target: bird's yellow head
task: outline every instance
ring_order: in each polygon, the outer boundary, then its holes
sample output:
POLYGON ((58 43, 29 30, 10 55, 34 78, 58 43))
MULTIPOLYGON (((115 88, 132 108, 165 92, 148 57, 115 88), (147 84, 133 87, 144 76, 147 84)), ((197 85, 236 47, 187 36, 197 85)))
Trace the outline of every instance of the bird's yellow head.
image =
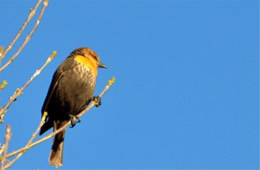
POLYGON ((76 61, 84 65, 90 69, 94 74, 96 77, 97 75, 97 68, 107 68, 107 66, 103 64, 100 60, 99 56, 92 50, 86 47, 81 47, 83 48, 79 48, 73 51, 70 56, 73 56, 76 61))

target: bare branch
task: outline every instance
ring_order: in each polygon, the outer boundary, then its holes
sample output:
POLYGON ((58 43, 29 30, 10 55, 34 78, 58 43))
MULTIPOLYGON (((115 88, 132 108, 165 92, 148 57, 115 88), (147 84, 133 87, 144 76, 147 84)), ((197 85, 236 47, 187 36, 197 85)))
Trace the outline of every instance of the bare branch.
MULTIPOLYGON (((36 141, 35 142, 25 146, 25 147, 22 148, 12 152, 5 157, 7 158, 11 157, 19 153, 24 152, 29 149, 49 139, 54 136, 58 133, 67 128, 71 123, 69 120, 65 125, 55 131, 44 137, 36 141)), ((113 83, 114 85, 115 80, 114 76, 112 79, 108 81, 108 83, 104 89, 99 95, 100 98, 104 95, 106 91, 110 88, 113 83)), ((95 102, 93 101, 91 101, 91 102, 84 110, 79 113, 78 117, 81 117, 83 115, 88 111, 95 106, 95 102)))
MULTIPOLYGON (((27 44, 31 38, 33 34, 37 28, 43 15, 45 10, 48 5, 48 0, 44 0, 43 6, 39 16, 33 28, 30 33, 25 39, 22 45, 21 46, 13 56, 1 67, 0 68, 0 72, 4 70, 7 66, 13 62, 13 61, 20 53, 27 44)), ((2 56, 3 57, 5 54, 2 55, 2 56)))
MULTIPOLYGON (((34 138, 35 140, 35 138, 43 124, 45 123, 45 120, 47 116, 47 112, 46 111, 43 115, 41 120, 36 130, 33 134, 32 136, 26 145, 27 146, 29 146, 32 142, 34 138)), ((11 165, 21 157, 25 152, 24 150, 24 152, 20 152, 15 158, 6 165, 5 166, 4 168, 8 168, 12 166, 11 165)))
POLYGON ((23 94, 24 89, 39 75, 42 71, 52 60, 56 55, 57 53, 55 50, 48 58, 44 64, 42 65, 40 69, 36 70, 36 71, 30 79, 24 84, 22 88, 18 88, 10 98, 8 102, 0 111, 0 123, 4 122, 3 121, 3 118, 7 110, 10 106, 17 98, 19 96, 22 94, 23 94))
POLYGON ((7 157, 7 153, 9 142, 11 138, 11 128, 8 124, 6 127, 6 128, 5 143, 3 147, 4 147, 3 150, 3 156, 1 162, 1 170, 4 170, 5 168, 5 162, 7 157))
POLYGON ((27 18, 22 26, 12 41, 7 48, 3 53, 4 54, 0 55, 0 63, 2 60, 6 55, 12 48, 15 43, 22 33, 26 27, 29 22, 35 14, 41 2, 41 0, 38 0, 38 1, 33 9, 31 9, 29 14, 27 18))
MULTIPOLYGON (((4 47, 2 45, 0 48, 0 59, 2 57, 4 51, 4 47)), ((2 60, 0 60, 0 61, 1 61, 2 60)))

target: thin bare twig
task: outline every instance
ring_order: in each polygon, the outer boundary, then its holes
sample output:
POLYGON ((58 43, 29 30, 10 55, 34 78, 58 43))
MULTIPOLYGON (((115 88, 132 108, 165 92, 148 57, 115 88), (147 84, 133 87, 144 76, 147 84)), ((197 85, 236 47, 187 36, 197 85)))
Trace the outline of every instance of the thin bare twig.
MULTIPOLYGON (((43 115, 41 120, 36 130, 33 134, 29 141, 27 142, 26 146, 29 146, 32 142, 34 138, 35 140, 35 138, 43 124, 45 123, 45 120, 47 116, 47 112, 46 111, 43 115)), ((20 152, 12 161, 8 162, 7 166, 6 164, 4 168, 8 168, 12 166, 12 164, 18 160, 25 152, 24 150, 24 152, 20 152)))
POLYGON ((48 0, 44 0, 43 6, 39 16, 33 28, 29 34, 25 39, 22 45, 21 46, 13 56, 1 67, 0 68, 0 72, 4 70, 7 66, 11 64, 13 61, 20 53, 27 44, 31 38, 33 34, 37 28, 43 15, 45 10, 48 5, 48 0))
POLYGON ((42 65, 40 69, 36 70, 36 71, 33 75, 20 89, 18 88, 10 98, 8 102, 0 111, 0 123, 4 122, 3 121, 3 118, 7 110, 10 106, 17 98, 17 97, 21 95, 26 87, 39 75, 42 71, 52 60, 56 55, 57 53, 55 50, 48 58, 44 64, 42 65))
MULTIPOLYGON (((12 157, 13 156, 19 153, 24 152, 29 149, 49 139, 54 136, 58 133, 67 128, 71 123, 69 120, 65 125, 55 131, 44 137, 22 148, 12 152, 7 155, 6 158, 12 157)), ((114 76, 112 79, 108 81, 108 83, 104 89, 99 95, 100 98, 104 95, 106 91, 110 88, 113 83, 114 85, 115 80, 114 76)), ((88 111, 95 106, 95 102, 93 100, 84 110, 79 113, 78 117, 80 117, 86 113, 88 111)))
MULTIPOLYGON (((2 45, 0 48, 0 59, 2 57, 4 51, 4 47, 2 45)), ((0 61, 1 61, 2 60, 0 60, 0 61)))
POLYGON ((26 27, 29 22, 35 14, 41 2, 41 0, 38 0, 38 1, 33 9, 31 9, 29 14, 27 18, 22 26, 19 30, 15 37, 14 38, 8 46, 6 50, 2 53, 2 56, 0 53, 0 63, 6 55, 12 48, 15 43, 22 33, 26 27))
POLYGON ((3 152, 3 156, 1 162, 1 170, 4 170, 5 168, 5 163, 7 156, 8 145, 11 138, 11 128, 8 124, 6 127, 5 142, 3 152))

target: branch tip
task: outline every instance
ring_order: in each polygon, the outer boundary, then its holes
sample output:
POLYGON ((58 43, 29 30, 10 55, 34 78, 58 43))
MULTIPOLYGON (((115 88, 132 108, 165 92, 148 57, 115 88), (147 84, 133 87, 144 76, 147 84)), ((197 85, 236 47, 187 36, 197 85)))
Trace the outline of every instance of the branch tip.
POLYGON ((6 132, 9 134, 11 131, 11 127, 12 126, 8 125, 6 127, 6 132))
POLYGON ((0 49, 0 58, 3 54, 4 50, 4 46, 1 46, 0 49))
POLYGON ((43 114, 43 118, 45 119, 47 117, 48 113, 48 112, 45 111, 43 114))
POLYGON ((0 85, 0 90, 4 89, 7 85, 8 83, 5 79, 0 85))
POLYGON ((49 2, 49 0, 44 0, 44 5, 47 6, 49 2))
POLYGON ((108 82, 108 86, 110 86, 114 84, 115 82, 115 77, 112 77, 108 82))
POLYGON ((52 60, 57 54, 57 51, 53 51, 52 55, 50 56, 52 60))

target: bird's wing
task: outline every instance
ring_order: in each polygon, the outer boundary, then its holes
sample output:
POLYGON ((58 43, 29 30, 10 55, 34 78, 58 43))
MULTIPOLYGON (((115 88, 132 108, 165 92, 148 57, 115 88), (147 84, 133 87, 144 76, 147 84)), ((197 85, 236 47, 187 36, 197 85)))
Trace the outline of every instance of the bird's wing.
MULTIPOLYGON (((54 75, 52 79, 51 85, 50 86, 45 100, 41 111, 42 111, 42 117, 44 113, 46 111, 48 112, 49 103, 52 99, 54 92, 56 89, 59 82, 63 76, 63 72, 57 70, 54 75)), ((49 119, 49 115, 47 115, 46 119, 45 117, 45 122, 41 128, 40 131, 40 135, 41 135, 52 127, 53 127, 53 123, 52 120, 49 119)))
POLYGON ((52 81, 50 86, 45 100, 41 112, 42 110, 42 116, 45 111, 48 111, 49 103, 52 99, 54 93, 57 87, 57 86, 62 78, 65 72, 69 71, 70 70, 74 67, 71 66, 73 65, 75 66, 79 64, 74 62, 74 58, 67 58, 58 68, 54 74, 52 80, 52 81))
POLYGON ((50 101, 51 101, 53 94, 56 89, 57 86, 59 82, 63 76, 63 73, 65 72, 60 71, 56 71, 54 75, 50 86, 48 91, 47 96, 42 107, 42 116, 44 112, 48 110, 48 106, 50 101))

